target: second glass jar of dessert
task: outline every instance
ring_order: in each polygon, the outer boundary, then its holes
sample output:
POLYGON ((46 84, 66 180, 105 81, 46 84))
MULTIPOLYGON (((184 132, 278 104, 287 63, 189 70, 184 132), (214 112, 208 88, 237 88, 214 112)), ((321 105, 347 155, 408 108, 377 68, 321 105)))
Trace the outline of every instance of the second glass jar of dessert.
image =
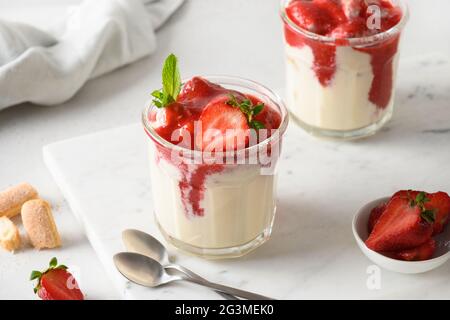
POLYGON ((390 119, 393 111, 395 84, 399 54, 398 47, 402 30, 408 18, 408 10, 404 1, 394 0, 281 0, 281 15, 284 26, 286 61, 286 103, 294 121, 311 134, 322 137, 351 139, 372 135, 390 119))
MULTIPOLYGON (((211 153, 188 144, 175 144, 168 141, 155 127, 155 122, 167 122, 170 115, 166 109, 164 119, 159 119, 161 111, 151 102, 145 109, 142 116, 144 128, 149 137, 151 180, 155 218, 163 235, 168 242, 178 248, 193 254, 209 258, 225 258, 242 256, 265 242, 270 236, 276 208, 276 169, 283 135, 287 127, 288 121, 287 111, 279 97, 269 89, 253 81, 234 77, 218 76, 208 77, 196 77, 185 83, 179 101, 187 108, 182 111, 175 104, 175 119, 181 119, 188 113, 189 118, 199 112, 203 118, 208 101, 227 100, 230 94, 245 95, 257 103, 262 102, 267 109, 258 114, 258 119, 264 122, 275 124, 267 138, 241 149, 221 150, 211 153)), ((227 108, 219 104, 212 115, 204 116, 203 127, 213 124, 217 127, 222 126, 227 108)), ((193 132, 191 126, 180 120, 181 124, 175 127, 193 132)), ((239 116, 235 119, 229 118, 224 120, 238 121, 239 116)), ((192 144, 198 144, 197 140, 192 144)))

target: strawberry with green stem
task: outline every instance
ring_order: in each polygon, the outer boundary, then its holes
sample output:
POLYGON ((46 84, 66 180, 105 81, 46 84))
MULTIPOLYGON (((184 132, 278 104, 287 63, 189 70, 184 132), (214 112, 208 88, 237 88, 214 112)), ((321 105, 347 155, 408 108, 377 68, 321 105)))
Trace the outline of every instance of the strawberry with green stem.
POLYGON ((229 93, 229 99, 226 103, 231 106, 239 109, 245 116, 250 127, 257 130, 265 128, 265 125, 259 121, 254 119, 254 117, 261 113, 264 108, 264 103, 260 103, 253 105, 252 101, 247 98, 239 100, 235 95, 229 93))
POLYGON ((423 244, 431 238, 435 216, 433 211, 426 208, 425 203, 429 201, 425 193, 421 192, 415 198, 407 197, 392 197, 381 216, 376 223, 369 237, 365 242, 368 248, 378 252, 406 250, 414 248, 423 244))
POLYGON ((162 74, 162 83, 163 85, 162 90, 156 90, 152 92, 153 99, 153 103, 159 108, 163 108, 167 106, 176 101, 179 94, 181 90, 181 78, 178 66, 178 62, 177 58, 174 54, 170 54, 166 59, 163 67, 162 74))
POLYGON ((58 265, 56 257, 53 257, 50 262, 48 269, 43 272, 37 271, 32 271, 30 278, 30 280, 38 280, 34 292, 43 300, 84 300, 84 295, 80 290, 77 282, 70 272, 68 272, 66 265, 58 265))
POLYGON ((450 211, 450 196, 446 193, 441 191, 433 193, 427 193, 419 191, 409 190, 402 190, 394 194, 393 197, 399 197, 416 198, 422 192, 425 196, 426 200, 424 203, 424 208, 430 212, 433 212, 435 219, 433 227, 433 235, 436 235, 442 232, 444 227, 446 226, 449 221, 450 211))

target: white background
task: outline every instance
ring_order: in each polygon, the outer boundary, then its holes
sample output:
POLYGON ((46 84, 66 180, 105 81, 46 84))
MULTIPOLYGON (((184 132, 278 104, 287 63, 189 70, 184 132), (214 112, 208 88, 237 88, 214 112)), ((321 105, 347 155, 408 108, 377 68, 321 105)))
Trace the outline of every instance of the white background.
MULTIPOLYGON (((160 82, 160 67, 166 55, 171 51, 180 58, 182 77, 188 77, 198 74, 231 74, 254 79, 273 88, 282 88, 284 76, 282 32, 278 11, 278 0, 188 0, 185 4, 158 33, 158 51, 150 57, 90 82, 69 102, 58 106, 44 107, 25 104, 0 111, 0 189, 24 181, 30 182, 38 188, 42 196, 53 204, 58 225, 63 238, 64 245, 61 249, 38 252, 28 248, 13 255, 0 250, 0 299, 24 299, 33 298, 32 283, 27 279, 31 270, 43 268, 54 255, 65 263, 91 272, 79 275, 81 285, 89 298, 105 299, 118 297, 103 271, 81 228, 75 220, 43 163, 41 149, 43 145, 59 140, 91 132, 137 122, 142 108, 152 89, 157 88, 160 82)), ((403 58, 434 52, 440 52, 450 56, 450 20, 448 16, 450 5, 449 0, 409 0, 411 15, 402 46, 403 58)), ((69 6, 80 2, 75 0, 0 0, 0 17, 34 24, 44 28, 58 21, 64 14, 69 6)))

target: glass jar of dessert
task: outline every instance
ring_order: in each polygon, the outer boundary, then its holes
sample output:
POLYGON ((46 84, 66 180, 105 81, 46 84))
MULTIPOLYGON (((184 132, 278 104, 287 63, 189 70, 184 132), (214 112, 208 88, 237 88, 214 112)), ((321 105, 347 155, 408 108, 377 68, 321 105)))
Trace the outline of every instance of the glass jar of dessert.
POLYGON ((284 25, 286 60, 286 104, 294 120, 308 132, 314 135, 333 138, 355 138, 364 137, 375 133, 391 118, 394 102, 394 88, 399 57, 399 42, 402 30, 408 18, 407 6, 404 1, 396 0, 281 0, 281 15, 284 25))
POLYGON ((213 258, 241 256, 265 242, 270 236, 276 208, 276 169, 282 138, 288 123, 287 111, 278 96, 260 84, 244 79, 222 76, 196 77, 184 82, 177 97, 163 107, 157 107, 162 101, 155 101, 144 110, 142 119, 146 133, 149 137, 151 178, 155 217, 161 231, 167 241, 183 250, 200 256, 213 258))

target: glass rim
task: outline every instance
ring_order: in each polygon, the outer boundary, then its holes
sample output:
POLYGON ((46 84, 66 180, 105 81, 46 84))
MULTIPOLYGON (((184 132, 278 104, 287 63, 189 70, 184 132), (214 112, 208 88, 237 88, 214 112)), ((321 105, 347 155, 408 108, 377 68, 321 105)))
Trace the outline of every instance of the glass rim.
POLYGON ((287 6, 294 0, 280 0, 280 15, 283 21, 292 29, 310 39, 318 41, 327 44, 335 44, 341 42, 345 42, 344 46, 349 46, 353 47, 370 45, 379 43, 391 38, 401 32, 409 19, 409 8, 405 0, 396 0, 402 12, 402 18, 396 25, 387 30, 377 34, 369 36, 348 38, 337 38, 325 36, 314 33, 302 28, 289 18, 286 11, 287 6))
MULTIPOLYGON (((223 75, 202 75, 200 77, 220 85, 232 85, 249 89, 253 89, 249 86, 254 86, 253 90, 263 95, 269 99, 271 103, 278 107, 282 118, 280 125, 271 136, 256 144, 242 149, 227 151, 217 151, 213 152, 215 156, 231 156, 241 152, 251 152, 256 151, 262 146, 270 144, 278 137, 279 141, 286 131, 289 121, 289 115, 286 107, 283 101, 279 95, 267 87, 255 81, 240 77, 223 75), (247 83, 248 87, 245 86, 247 83)), ((148 118, 148 114, 157 107, 150 100, 142 112, 142 123, 147 134, 157 143, 164 147, 177 151, 186 152, 190 155, 195 156, 203 155, 205 152, 201 150, 185 148, 168 141, 159 135, 150 123, 148 118)), ((181 80, 183 85, 191 78, 181 80)))

